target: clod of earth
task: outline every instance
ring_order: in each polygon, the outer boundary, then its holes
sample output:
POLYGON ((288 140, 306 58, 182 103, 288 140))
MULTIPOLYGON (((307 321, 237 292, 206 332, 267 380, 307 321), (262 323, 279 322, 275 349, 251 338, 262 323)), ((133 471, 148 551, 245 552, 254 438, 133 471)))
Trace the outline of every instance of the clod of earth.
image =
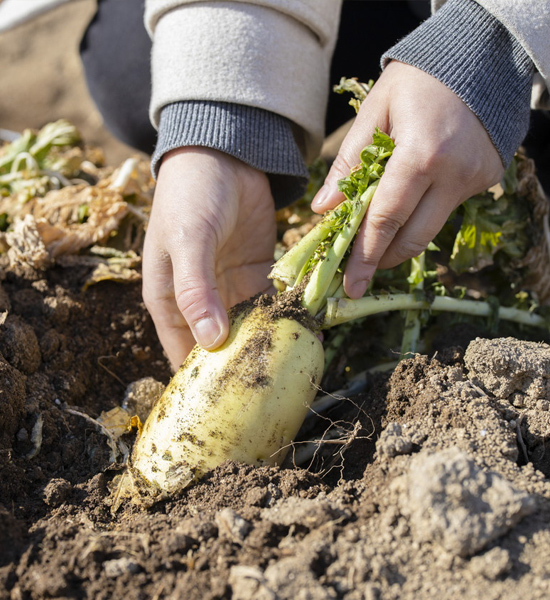
POLYGON ((472 458, 455 446, 433 454, 421 453, 412 460, 407 474, 403 480, 398 480, 395 485, 403 485, 401 512, 409 518, 414 538, 420 542, 432 540, 438 543, 447 551, 457 556, 466 557, 477 553, 488 544, 508 531, 524 517, 535 510, 535 500, 524 492, 516 489, 504 478, 498 474, 485 471, 478 467, 472 458))

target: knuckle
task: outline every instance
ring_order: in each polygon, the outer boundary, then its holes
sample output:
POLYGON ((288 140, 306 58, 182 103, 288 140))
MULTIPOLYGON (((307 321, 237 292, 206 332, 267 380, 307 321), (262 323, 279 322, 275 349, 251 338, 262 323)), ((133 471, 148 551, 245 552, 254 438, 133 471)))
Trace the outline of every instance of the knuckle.
MULTIPOLYGON (((350 170, 355 166, 355 163, 352 164, 346 157, 339 153, 334 160, 331 167, 330 171, 330 175, 340 177, 349 175, 350 170)), ((357 158, 357 162, 359 162, 359 158, 357 158)))
POLYGON ((172 296, 168 294, 169 290, 168 287, 164 288, 165 292, 164 294, 158 294, 158 288, 152 285, 144 278, 142 285, 141 293, 143 302, 147 310, 151 315, 153 317, 160 315, 164 312, 167 302, 169 302, 172 296))
POLYGON ((372 215, 368 217, 368 225, 374 233, 374 235, 385 240, 391 240, 395 236, 397 232, 404 224, 404 219, 398 215, 373 213, 372 215))
POLYGON ((164 251, 153 251, 149 249, 148 253, 144 247, 143 262, 142 285, 141 292, 143 301, 148 311, 152 314, 160 312, 167 299, 173 297, 172 266, 170 256, 164 251))
POLYGON ((430 153, 419 156, 413 165, 411 165, 410 170, 413 171, 415 176, 422 178, 428 178, 433 179, 434 174, 444 166, 445 162, 445 156, 435 151, 430 153))
POLYGON ((400 263, 404 261, 417 256, 421 254, 426 248, 428 244, 427 242, 411 240, 402 240, 398 245, 397 243, 394 251, 394 255, 396 259, 400 263))
POLYGON ((414 148, 407 148, 400 156, 400 167, 403 171, 405 176, 421 179, 433 179, 435 174, 448 163, 448 152, 443 144, 438 144, 440 145, 423 148, 420 151, 414 148))
POLYGON ((178 290, 175 295, 176 304, 179 310, 186 318, 188 321, 191 315, 196 316, 204 312, 203 305, 205 298, 205 294, 204 289, 196 279, 189 278, 178 281, 178 290))
POLYGON ((353 262, 353 269, 361 272, 377 266, 378 262, 373 253, 365 252, 358 252, 352 256, 353 262))
POLYGON ((466 160, 457 161, 454 167, 454 177, 455 181, 462 183, 462 185, 471 183, 479 178, 479 167, 476 161, 466 160))

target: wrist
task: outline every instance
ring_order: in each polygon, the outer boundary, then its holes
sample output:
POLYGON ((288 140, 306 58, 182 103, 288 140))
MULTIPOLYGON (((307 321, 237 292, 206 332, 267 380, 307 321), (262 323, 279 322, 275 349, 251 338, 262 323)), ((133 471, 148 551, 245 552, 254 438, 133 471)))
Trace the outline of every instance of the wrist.
POLYGON ((294 137, 291 122, 279 115, 257 108, 223 102, 197 101, 185 101, 167 105, 162 111, 159 126, 159 138, 156 150, 152 159, 152 169, 155 176, 166 154, 183 147, 203 147, 218 151, 230 156, 268 175, 275 200, 278 207, 288 204, 301 196, 305 189, 308 179, 307 169, 294 137))
POLYGON ((382 58, 382 67, 386 66, 391 60, 396 60, 416 67, 438 79, 460 98, 474 113, 484 126, 505 165, 509 163, 526 134, 529 122, 529 109, 534 65, 522 46, 500 22, 474 0, 448 0, 442 8, 405 38, 384 54, 382 58))

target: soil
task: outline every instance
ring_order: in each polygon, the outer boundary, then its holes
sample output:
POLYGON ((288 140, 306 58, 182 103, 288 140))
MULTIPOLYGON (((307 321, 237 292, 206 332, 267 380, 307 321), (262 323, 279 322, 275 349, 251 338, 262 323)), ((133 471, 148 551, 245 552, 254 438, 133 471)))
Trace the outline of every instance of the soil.
MULTIPOLYGON (((344 445, 325 444, 310 465, 256 468, 226 463, 175 499, 144 509, 124 504, 114 516, 111 512, 113 479, 121 472, 111 464, 108 440, 90 418, 123 403, 129 383, 148 378, 142 388, 158 394, 154 379, 164 385, 171 374, 141 300, 139 285, 104 282, 81 291, 85 270, 56 267, 45 272, 4 273, 0 296, 0 308, 5 316, 0 340, 2 389, 0 412, 0 599, 97 598, 281 599, 448 598, 479 596, 486 598, 547 598, 550 591, 550 462, 544 448, 550 435, 550 347, 542 342, 519 341, 513 338, 475 338, 465 349, 450 346, 431 357, 420 355, 401 362, 391 375, 372 375, 366 391, 341 401, 325 418, 340 422, 346 438, 344 445)), ((350 346, 356 353, 361 337, 366 357, 368 335, 358 329, 350 346)), ((129 397, 140 395, 134 382, 129 397)))

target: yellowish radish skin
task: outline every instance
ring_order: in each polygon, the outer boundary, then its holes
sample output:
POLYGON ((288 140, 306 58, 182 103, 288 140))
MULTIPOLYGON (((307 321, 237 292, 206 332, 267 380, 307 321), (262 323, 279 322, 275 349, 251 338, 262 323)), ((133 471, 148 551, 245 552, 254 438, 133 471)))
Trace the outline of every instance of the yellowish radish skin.
POLYGON ((149 495, 165 497, 178 492, 210 470, 229 459, 255 465, 272 465, 281 463, 298 431, 315 396, 323 372, 324 356, 322 344, 316 335, 296 321, 286 318, 274 320, 259 308, 254 308, 250 313, 238 316, 233 320, 228 340, 216 351, 208 351, 195 347, 151 412, 133 449, 129 472, 135 487, 145 489, 149 495))
POLYGON ((334 295, 340 296, 341 266, 377 188, 382 173, 395 145, 391 138, 377 129, 373 135, 373 143, 361 151, 361 162, 338 186, 347 198, 337 208, 330 212, 286 254, 275 264, 269 276, 284 293, 272 298, 259 299, 255 308, 249 303, 233 310, 229 340, 219 349, 211 353, 195 347, 152 411, 134 447, 129 467, 122 479, 114 500, 115 511, 123 496, 151 496, 151 501, 176 493, 209 470, 230 459, 256 465, 281 463, 301 425, 318 388, 324 365, 323 347, 315 333, 295 320, 280 315, 291 314, 311 323, 314 330, 320 325, 328 298, 334 295))

